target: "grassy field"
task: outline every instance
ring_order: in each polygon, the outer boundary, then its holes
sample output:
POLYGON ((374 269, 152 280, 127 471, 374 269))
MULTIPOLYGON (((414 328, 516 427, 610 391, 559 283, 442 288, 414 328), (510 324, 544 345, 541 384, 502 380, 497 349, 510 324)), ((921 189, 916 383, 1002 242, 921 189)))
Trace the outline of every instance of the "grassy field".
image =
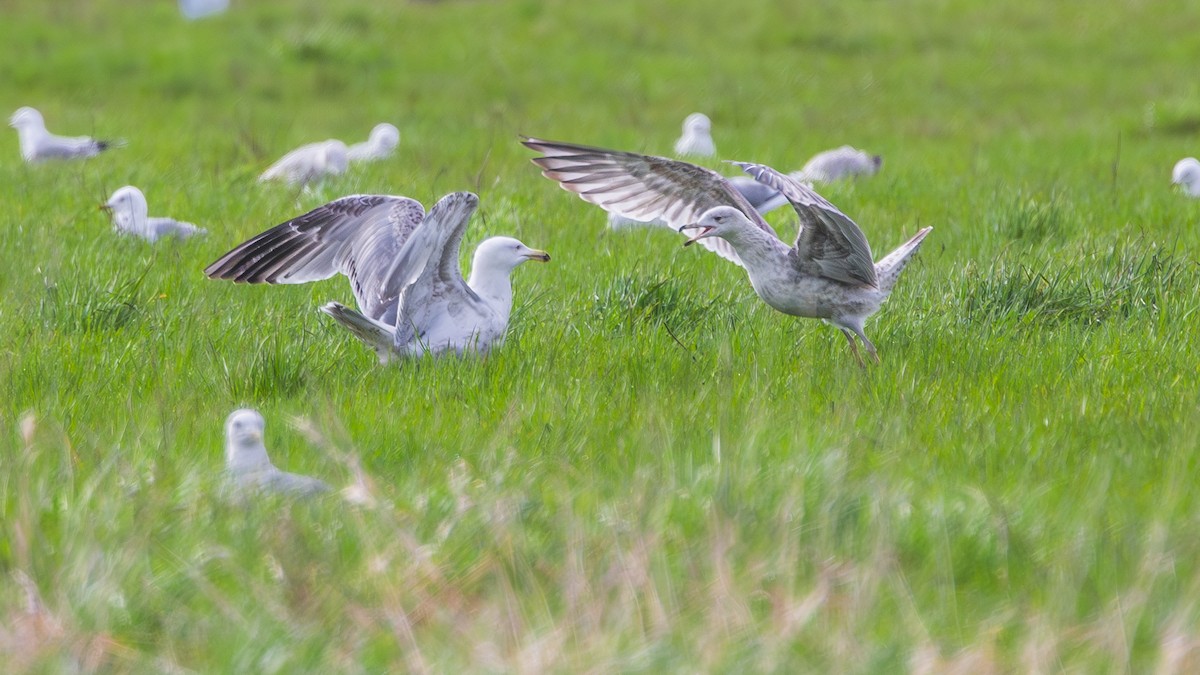
MULTIPOLYGON (((52 131, 126 138, 127 146, 86 162, 25 166, 11 129, 0 135, 0 654, 5 672, 1197 672, 1200 668, 1200 372, 1198 203, 1169 190, 1171 164, 1200 151, 1199 6, 1174 3, 999 3, 974 0, 895 2, 533 1, 407 3, 238 0, 226 16, 185 24, 171 2, 6 0, 0 14, 0 108, 39 107, 52 131), (667 154, 685 114, 708 112, 721 156, 796 169, 813 153, 848 142, 886 157, 878 177, 822 191, 861 224, 879 256, 927 224, 935 229, 889 302, 867 327, 883 363, 860 371, 835 329, 773 312, 756 298, 741 270, 663 230, 606 233, 603 214, 540 177, 517 133, 667 154), (202 267, 248 236, 344 193, 385 192, 431 202, 454 190, 476 190, 482 199, 464 250, 489 235, 513 234, 554 259, 515 273, 516 307, 507 344, 484 359, 422 360, 388 368, 315 308, 327 300, 353 301, 345 280, 277 288, 207 281, 202 267), (240 405, 261 409, 276 464, 344 486, 363 478, 374 503, 263 501, 240 507, 219 499, 223 418, 240 405), (360 141, 379 120, 401 128, 399 153, 306 193, 254 183, 257 172, 293 146, 330 137, 360 141), (209 228, 207 238, 155 246, 115 236, 96 205, 124 183, 142 187, 155 215, 171 215, 209 228)), ((796 218, 782 209, 770 218, 788 237, 796 218)))

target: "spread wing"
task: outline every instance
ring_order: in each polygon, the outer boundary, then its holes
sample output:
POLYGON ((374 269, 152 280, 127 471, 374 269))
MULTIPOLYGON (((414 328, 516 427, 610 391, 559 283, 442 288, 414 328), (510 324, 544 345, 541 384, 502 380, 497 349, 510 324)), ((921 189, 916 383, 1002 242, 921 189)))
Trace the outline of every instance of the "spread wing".
POLYGON ((468 286, 461 273, 458 260, 461 242, 470 219, 478 205, 478 196, 468 192, 447 194, 433 206, 425 220, 406 244, 396 263, 396 280, 402 287, 395 324, 397 345, 409 344, 422 338, 431 325, 444 321, 469 320, 488 311, 486 303, 468 286))
MULTIPOLYGON (((658 157, 525 137, 521 143, 543 155, 532 160, 546 177, 559 183, 561 187, 614 214, 642 222, 660 220, 673 229, 696 222, 704 212, 714 207, 725 205, 738 208, 755 224, 773 236, 777 235, 740 193, 721 174, 687 162, 658 157)), ((723 239, 713 237, 696 242, 740 266, 741 262, 731 245, 723 239)))
POLYGON ((295 284, 330 278, 339 273, 348 277, 360 309, 368 317, 390 324, 394 321, 396 302, 402 288, 393 278, 398 257, 405 243, 424 220, 425 213, 421 203, 406 197, 379 195, 355 195, 341 198, 263 232, 235 248, 207 267, 204 273, 211 278, 250 283, 295 284))
POLYGON ((858 226, 833 205, 807 186, 764 165, 735 162, 757 180, 780 191, 792 205, 801 220, 801 228, 791 255, 797 266, 804 272, 855 285, 878 286, 872 254, 865 236, 858 226))

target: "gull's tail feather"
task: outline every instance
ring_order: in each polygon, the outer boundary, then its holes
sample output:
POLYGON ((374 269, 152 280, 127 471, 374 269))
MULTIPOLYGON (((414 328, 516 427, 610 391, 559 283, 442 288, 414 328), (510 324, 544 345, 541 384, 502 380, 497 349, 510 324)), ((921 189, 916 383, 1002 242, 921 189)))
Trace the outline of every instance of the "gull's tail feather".
POLYGON ((386 362, 394 345, 395 335, 394 329, 380 322, 374 320, 337 302, 331 302, 319 308, 321 311, 335 319, 359 339, 376 350, 382 362, 386 362))
POLYGON ((933 227, 926 227, 917 232, 912 238, 891 252, 875 264, 875 268, 878 288, 885 293, 889 293, 895 284, 905 267, 919 248, 924 238, 932 231, 933 227))

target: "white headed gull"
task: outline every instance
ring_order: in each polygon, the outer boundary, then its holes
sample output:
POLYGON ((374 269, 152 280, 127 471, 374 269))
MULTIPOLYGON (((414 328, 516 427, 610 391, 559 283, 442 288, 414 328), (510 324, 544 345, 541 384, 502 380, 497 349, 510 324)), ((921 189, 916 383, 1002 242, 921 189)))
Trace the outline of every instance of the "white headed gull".
POLYGON ((674 149, 677 156, 711 157, 717 153, 711 134, 711 121, 704 113, 691 113, 684 121, 682 127, 682 134, 675 144, 674 149))
POLYGON ((226 440, 225 451, 226 475, 233 488, 239 492, 255 491, 281 493, 296 496, 308 496, 331 491, 330 485, 315 478, 284 472, 274 466, 270 460, 263 442, 264 432, 264 418, 254 409, 237 409, 228 416, 225 425, 226 440))
POLYGON ((109 212, 115 230, 122 233, 137 236, 152 242, 164 237, 186 238, 198 234, 205 234, 206 230, 189 223, 161 217, 149 217, 147 202, 142 192, 134 186, 125 186, 115 191, 109 199, 101 208, 109 212))
POLYGON ((1190 197, 1200 197, 1200 161, 1192 157, 1188 157, 1177 162, 1173 169, 1172 178, 1172 183, 1179 186, 1190 197))
POLYGON ((482 242, 476 250, 469 280, 463 280, 458 261, 459 246, 470 218, 478 206, 478 197, 469 192, 447 194, 426 214, 420 202, 401 196, 359 195, 341 198, 275 227, 243 243, 207 267, 205 273, 212 278, 251 283, 294 284, 329 278, 339 273, 349 277, 359 312, 333 301, 321 308, 376 351, 383 363, 395 356, 414 356, 422 354, 484 352, 502 342, 512 307, 511 271, 528 260, 549 261, 550 256, 509 237, 492 237, 482 242))
POLYGON ((113 146, 112 142, 100 140, 85 136, 75 137, 56 136, 47 131, 42 114, 32 107, 21 107, 10 117, 10 126, 17 130, 22 158, 27 162, 36 162, 48 159, 63 159, 92 157, 113 146))

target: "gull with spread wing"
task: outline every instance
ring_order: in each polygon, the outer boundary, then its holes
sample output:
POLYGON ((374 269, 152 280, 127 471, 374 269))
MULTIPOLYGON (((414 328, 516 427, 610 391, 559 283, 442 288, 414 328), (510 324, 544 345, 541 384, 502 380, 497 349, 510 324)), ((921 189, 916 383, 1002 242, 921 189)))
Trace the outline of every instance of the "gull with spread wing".
POLYGON ((326 279, 340 273, 349 278, 359 312, 334 301, 320 308, 375 350, 384 364, 394 356, 415 356, 423 354, 483 352, 502 343, 512 308, 511 271, 528 260, 549 261, 550 256, 509 237, 493 237, 481 242, 475 253, 469 281, 463 279, 458 260, 461 240, 479 199, 473 193, 459 192, 442 197, 427 214, 418 201, 402 196, 358 195, 341 198, 272 228, 240 245, 204 269, 208 277, 249 283, 294 284, 326 279))
POLYGON ((561 187, 610 212, 643 221, 659 218, 678 230, 700 230, 683 245, 696 243, 745 268, 755 291, 769 306, 792 316, 822 319, 842 330, 858 363, 863 364, 855 338, 860 339, 869 355, 878 362, 877 351, 863 331, 866 319, 880 309, 905 267, 932 228, 922 228, 912 238, 875 264, 866 237, 855 223, 809 187, 764 165, 736 163, 755 179, 781 192, 799 215, 801 227, 794 246, 788 247, 730 182, 714 171, 682 161, 525 137, 523 144, 543 155, 532 160, 546 177, 559 183, 561 187))

